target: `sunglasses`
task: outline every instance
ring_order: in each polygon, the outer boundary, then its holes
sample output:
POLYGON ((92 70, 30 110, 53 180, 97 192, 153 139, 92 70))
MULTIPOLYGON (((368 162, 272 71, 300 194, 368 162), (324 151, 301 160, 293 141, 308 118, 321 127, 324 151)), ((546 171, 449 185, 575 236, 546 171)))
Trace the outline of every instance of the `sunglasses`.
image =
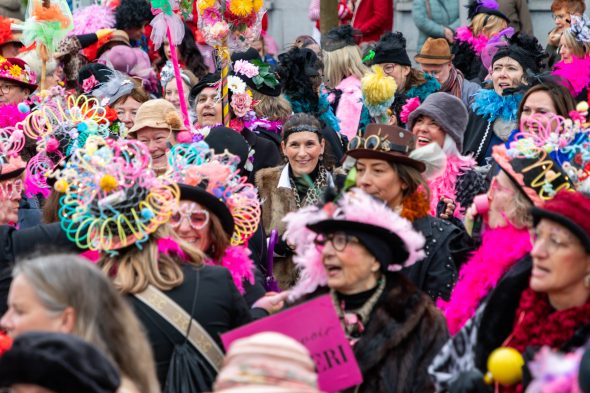
POLYGON ((194 209, 187 211, 183 212, 177 211, 170 216, 170 225, 174 228, 180 227, 183 220, 187 220, 189 224, 192 228, 196 230, 200 230, 204 228, 209 222, 210 218, 208 210, 198 209, 194 209))

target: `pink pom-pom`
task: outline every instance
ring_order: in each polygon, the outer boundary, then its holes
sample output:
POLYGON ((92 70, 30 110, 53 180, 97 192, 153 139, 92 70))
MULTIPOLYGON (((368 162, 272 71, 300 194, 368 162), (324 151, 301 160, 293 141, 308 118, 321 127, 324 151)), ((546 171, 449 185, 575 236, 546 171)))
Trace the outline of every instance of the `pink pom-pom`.
POLYGON ((46 150, 49 154, 50 153, 56 152, 59 148, 59 143, 56 138, 51 138, 47 141, 46 150))
POLYGON ((179 132, 176 138, 177 142, 180 143, 184 144, 185 143, 192 143, 192 135, 190 132, 186 131, 182 131, 180 132, 179 132))
POLYGON ((419 107, 421 103, 419 97, 416 97, 409 99, 406 103, 402 108, 402 110, 400 114, 400 117, 403 123, 407 123, 409 119, 410 114, 419 107))

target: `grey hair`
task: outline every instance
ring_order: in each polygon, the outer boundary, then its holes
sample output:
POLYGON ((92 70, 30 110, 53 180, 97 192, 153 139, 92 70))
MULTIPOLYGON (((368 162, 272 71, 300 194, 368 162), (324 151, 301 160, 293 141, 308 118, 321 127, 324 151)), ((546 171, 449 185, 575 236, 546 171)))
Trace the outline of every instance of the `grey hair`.
POLYGON ((445 133, 445 137, 442 149, 446 156, 450 156, 452 155, 457 156, 460 160, 465 162, 473 160, 472 155, 462 155, 457 146, 454 140, 450 135, 445 133))

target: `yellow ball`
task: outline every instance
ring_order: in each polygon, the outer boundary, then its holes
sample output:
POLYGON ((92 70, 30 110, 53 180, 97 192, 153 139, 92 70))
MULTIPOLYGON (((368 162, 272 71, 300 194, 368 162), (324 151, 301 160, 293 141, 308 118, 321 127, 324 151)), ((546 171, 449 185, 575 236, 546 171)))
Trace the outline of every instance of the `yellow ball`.
POLYGON ((494 381, 507 386, 516 384, 522 380, 522 367, 524 364, 524 360, 521 354, 515 349, 507 347, 500 347, 492 352, 489 357, 487 364, 489 372, 492 376, 494 381))
POLYGON ((61 179, 55 182, 54 188, 57 192, 62 193, 66 193, 68 189, 69 186, 67 181, 65 179, 61 179))
POLYGON ((114 190, 118 187, 118 182, 116 178, 113 176, 108 174, 103 176, 100 180, 99 184, 100 188, 106 192, 110 192, 114 190))
POLYGON ((576 110, 579 111, 583 112, 588 111, 589 107, 588 103, 584 101, 582 101, 576 105, 576 110))

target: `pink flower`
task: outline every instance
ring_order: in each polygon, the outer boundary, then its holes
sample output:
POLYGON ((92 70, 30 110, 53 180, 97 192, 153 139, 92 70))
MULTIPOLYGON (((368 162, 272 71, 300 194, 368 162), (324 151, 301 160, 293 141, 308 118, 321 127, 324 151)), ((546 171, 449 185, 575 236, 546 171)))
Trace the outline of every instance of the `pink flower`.
POLYGON ((420 106, 420 100, 417 96, 413 98, 409 99, 406 103, 402 108, 402 110, 400 114, 400 117, 403 123, 407 123, 409 118, 410 114, 420 106))
POLYGON ((222 40, 228 36, 229 32, 229 28, 228 24, 224 21, 220 21, 216 23, 215 23, 211 29, 210 28, 210 33, 214 40, 222 40))
POLYGON ((83 80, 82 86, 84 93, 89 93, 93 88, 99 84, 98 80, 96 79, 94 75, 91 75, 91 76, 83 80))
POLYGON ((234 63, 234 64, 233 68, 236 73, 244 75, 249 78, 252 78, 258 75, 259 75, 259 71, 258 67, 244 60, 239 60, 234 63))
POLYGON ((240 118, 245 116, 251 108, 252 102, 252 97, 246 93, 240 94, 233 94, 230 104, 236 116, 240 118))
POLYGON ((205 9, 202 16, 203 20, 207 22, 209 24, 216 24, 214 23, 219 22, 222 20, 221 15, 218 9, 211 7, 212 8, 205 9))

